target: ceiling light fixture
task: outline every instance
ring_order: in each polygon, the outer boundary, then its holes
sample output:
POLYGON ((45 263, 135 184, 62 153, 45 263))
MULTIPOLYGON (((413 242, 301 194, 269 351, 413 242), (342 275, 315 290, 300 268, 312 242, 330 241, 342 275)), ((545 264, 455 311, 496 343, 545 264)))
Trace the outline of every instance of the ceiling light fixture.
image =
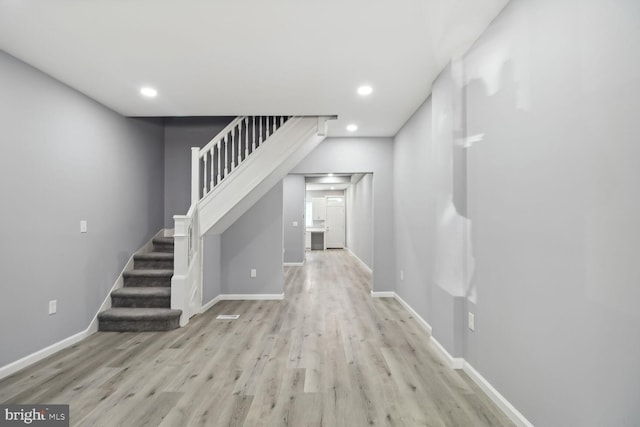
POLYGON ((332 190, 335 190, 335 187, 333 186, 329 188, 332 190))
POLYGON ((346 128, 347 131, 351 132, 355 132, 358 128, 359 127, 355 124, 349 124, 346 128))
POLYGON ((140 89, 140 93, 144 96, 147 97, 152 98, 157 96, 157 90, 151 87, 144 87, 140 89))
POLYGON ((372 87, 368 85, 362 85, 364 86, 360 86, 357 90, 357 93, 362 96, 366 96, 370 95, 373 91, 372 87))
POLYGON ((328 173, 329 178, 330 177, 335 175, 332 173, 328 173))

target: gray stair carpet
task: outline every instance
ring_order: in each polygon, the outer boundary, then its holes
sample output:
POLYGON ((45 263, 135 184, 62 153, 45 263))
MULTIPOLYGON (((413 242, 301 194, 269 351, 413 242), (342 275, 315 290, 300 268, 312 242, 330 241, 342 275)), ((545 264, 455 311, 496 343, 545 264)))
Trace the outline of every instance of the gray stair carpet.
POLYGON ((173 274, 173 237, 162 237, 153 239, 153 252, 134 256, 134 269, 123 273, 123 288, 115 290, 111 293, 112 308, 98 314, 99 331, 117 331, 121 332, 134 331, 165 331, 179 327, 180 310, 171 310, 171 278, 173 274))

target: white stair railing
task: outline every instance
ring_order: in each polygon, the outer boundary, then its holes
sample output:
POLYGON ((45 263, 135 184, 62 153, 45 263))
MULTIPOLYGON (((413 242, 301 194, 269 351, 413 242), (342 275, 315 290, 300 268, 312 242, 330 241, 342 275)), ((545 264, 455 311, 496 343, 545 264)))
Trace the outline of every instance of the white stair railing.
POLYGON ((190 317, 200 312, 202 301, 202 241, 199 225, 199 202, 213 191, 217 186, 226 181, 238 167, 260 149, 274 133, 292 118, 291 116, 243 116, 235 119, 220 132, 204 148, 192 147, 191 168, 192 173, 191 186, 191 204, 187 214, 174 216, 175 225, 174 240, 174 273, 171 284, 171 309, 181 309, 180 327, 186 325, 190 317))
POLYGON ((210 193, 242 163, 254 153, 276 131, 289 120, 290 116, 243 116, 235 119, 205 146, 199 150, 197 170, 192 168, 192 197, 196 196, 197 200, 204 198, 210 193), (200 184, 194 186, 195 180, 200 184))

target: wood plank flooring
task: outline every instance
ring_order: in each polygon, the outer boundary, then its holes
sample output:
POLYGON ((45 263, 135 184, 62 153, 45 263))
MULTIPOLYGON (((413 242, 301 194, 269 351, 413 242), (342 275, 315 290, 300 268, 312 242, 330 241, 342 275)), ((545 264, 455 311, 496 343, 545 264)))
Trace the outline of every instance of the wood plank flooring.
POLYGON ((0 381, 0 403, 70 403, 72 426, 346 426, 506 426, 512 424, 464 373, 447 368, 432 350, 425 333, 407 311, 393 299, 373 299, 369 296, 371 276, 355 259, 342 250, 308 252, 305 267, 285 267, 285 301, 223 301, 202 315, 193 318, 187 327, 170 332, 122 333, 101 332, 28 368, 0 381), (217 314, 240 314, 239 320, 215 320, 217 314))

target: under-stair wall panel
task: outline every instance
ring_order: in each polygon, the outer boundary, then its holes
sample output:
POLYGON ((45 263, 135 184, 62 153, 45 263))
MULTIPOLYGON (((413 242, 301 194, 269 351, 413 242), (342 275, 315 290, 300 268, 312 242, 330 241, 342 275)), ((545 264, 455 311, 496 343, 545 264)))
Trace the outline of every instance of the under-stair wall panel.
POLYGON ((281 180, 221 235, 221 242, 222 294, 260 294, 267 295, 282 294, 284 286, 283 264, 283 225, 282 221, 283 207, 283 188, 281 180), (255 278, 251 274, 251 270, 255 270, 255 278))

